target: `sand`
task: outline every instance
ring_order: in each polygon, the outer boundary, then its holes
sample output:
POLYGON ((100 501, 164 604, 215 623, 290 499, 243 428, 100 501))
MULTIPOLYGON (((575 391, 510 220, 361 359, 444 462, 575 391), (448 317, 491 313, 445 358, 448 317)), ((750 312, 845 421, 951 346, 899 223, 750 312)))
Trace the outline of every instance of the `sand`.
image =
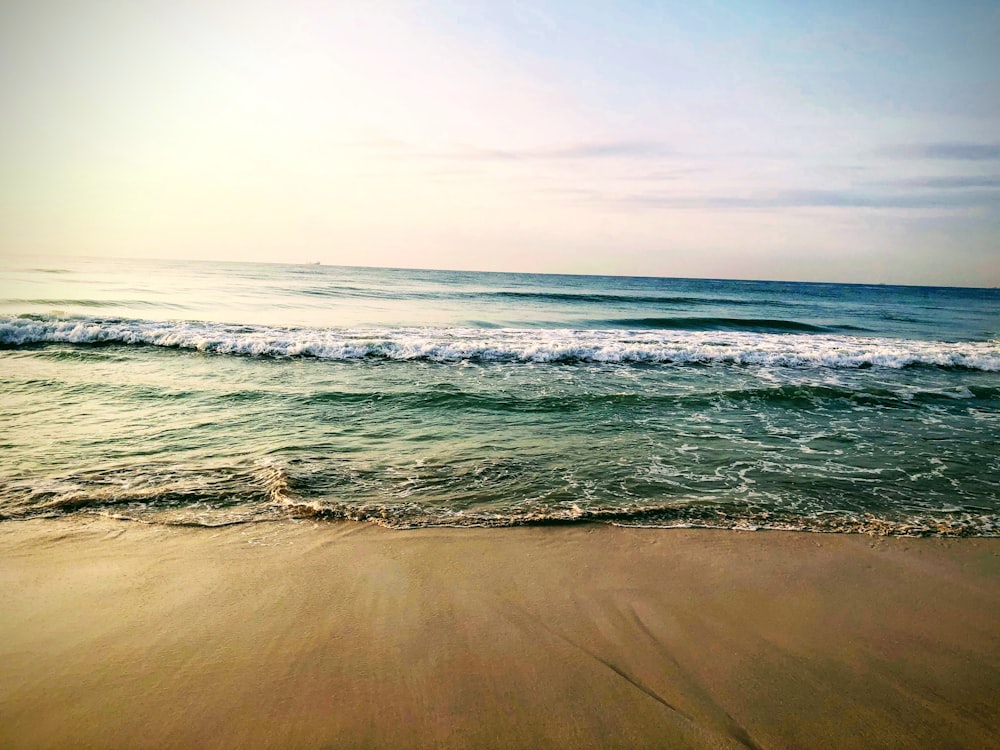
POLYGON ((215 529, 166 528, 104 519, 0 523, 0 746, 5 748, 392 747, 1000 748, 1000 539, 900 539, 779 532, 625 529, 602 526, 396 531, 356 524, 283 523, 215 529))

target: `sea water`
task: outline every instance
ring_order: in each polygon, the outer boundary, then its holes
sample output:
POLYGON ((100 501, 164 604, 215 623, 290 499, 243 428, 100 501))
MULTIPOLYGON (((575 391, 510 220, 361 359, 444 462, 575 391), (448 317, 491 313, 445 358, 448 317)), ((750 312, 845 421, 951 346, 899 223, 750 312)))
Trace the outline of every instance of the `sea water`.
POLYGON ((210 525, 302 518, 362 520, 396 527, 591 522, 654 526, 701 526, 906 534, 993 535, 1000 533, 1000 294, 998 290, 715 280, 480 273, 268 264, 8 258, 0 286, 0 518, 8 520, 95 513, 156 523, 210 525))

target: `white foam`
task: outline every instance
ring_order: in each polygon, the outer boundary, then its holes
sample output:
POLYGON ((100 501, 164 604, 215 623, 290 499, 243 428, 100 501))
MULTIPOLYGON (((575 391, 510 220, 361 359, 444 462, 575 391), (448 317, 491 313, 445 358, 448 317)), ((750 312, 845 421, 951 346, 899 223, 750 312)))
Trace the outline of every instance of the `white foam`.
POLYGON ((869 366, 891 368, 926 365, 1000 371, 1000 341, 948 342, 817 334, 788 334, 708 331, 637 331, 611 330, 435 328, 290 328, 226 325, 213 323, 29 316, 0 316, 0 345, 17 346, 40 343, 102 343, 141 344, 227 354, 279 357, 302 356, 333 360, 348 360, 368 357, 391 360, 470 361, 640 363, 724 363, 773 366, 855 368, 869 366))

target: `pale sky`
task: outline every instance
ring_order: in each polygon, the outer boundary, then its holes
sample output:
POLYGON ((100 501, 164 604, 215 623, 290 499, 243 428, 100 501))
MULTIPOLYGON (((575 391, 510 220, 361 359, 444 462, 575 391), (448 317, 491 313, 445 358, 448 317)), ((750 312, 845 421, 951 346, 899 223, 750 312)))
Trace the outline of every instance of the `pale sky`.
POLYGON ((923 0, 703 2, 460 2, 185 0, 4 0, 0 13, 0 256, 26 253, 294 262, 464 269, 997 286, 1000 280, 1000 3, 923 0))

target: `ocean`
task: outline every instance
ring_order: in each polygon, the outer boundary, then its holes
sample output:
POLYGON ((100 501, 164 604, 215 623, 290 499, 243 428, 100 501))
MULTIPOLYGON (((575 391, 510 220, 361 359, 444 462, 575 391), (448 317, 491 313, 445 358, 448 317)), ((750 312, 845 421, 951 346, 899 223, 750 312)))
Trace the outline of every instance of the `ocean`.
POLYGON ((457 272, 275 264, 8 258, 0 286, 0 518, 7 520, 96 514, 151 523, 211 526, 308 519, 365 521, 398 528, 592 522, 659 527, 693 526, 909 535, 1000 535, 1000 290, 747 281, 457 272))

